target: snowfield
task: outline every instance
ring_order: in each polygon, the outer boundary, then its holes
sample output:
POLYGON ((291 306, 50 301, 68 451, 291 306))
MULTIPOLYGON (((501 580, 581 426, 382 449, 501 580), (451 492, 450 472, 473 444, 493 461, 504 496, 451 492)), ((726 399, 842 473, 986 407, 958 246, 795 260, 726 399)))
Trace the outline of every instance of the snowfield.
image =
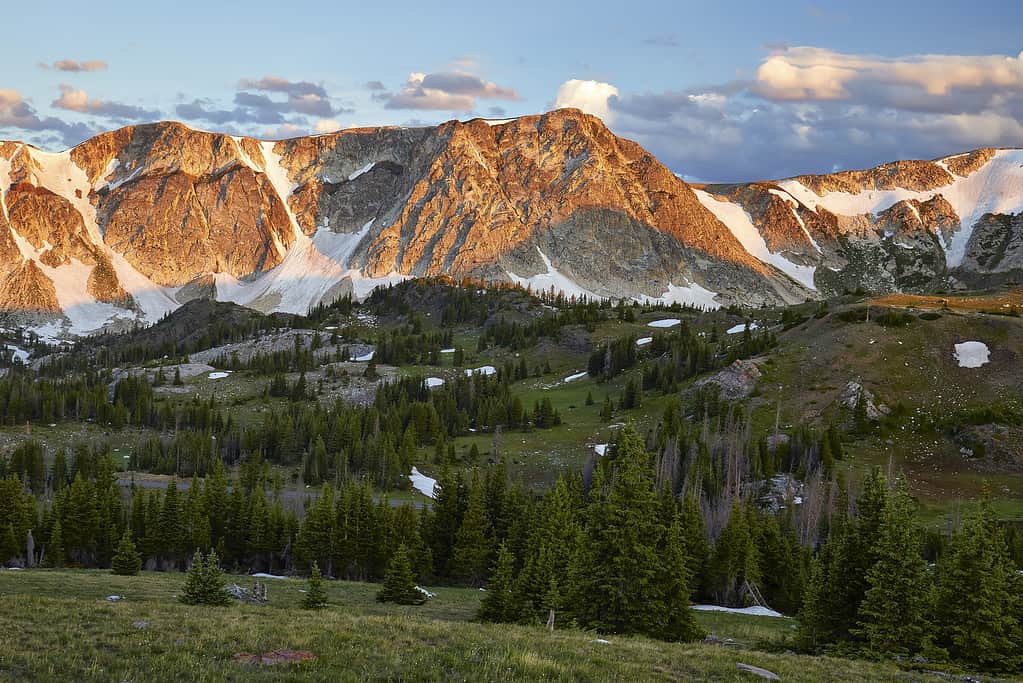
POLYGON ((988 347, 985 343, 977 341, 967 341, 954 345, 953 357, 958 363, 959 367, 968 368, 978 368, 988 363, 990 359, 990 351, 988 347))
POLYGON ((427 388, 434 388, 439 387, 444 385, 445 380, 440 378, 434 377, 429 377, 424 380, 424 382, 427 388))
POLYGON ((653 341, 653 337, 645 337, 637 339, 636 344, 638 346, 643 346, 649 344, 653 341))
POLYGON ((569 376, 565 377, 563 381, 567 383, 581 379, 587 376, 588 372, 584 371, 582 372, 576 373, 569 376))
POLYGON ((209 373, 208 378, 212 380, 222 379, 228 377, 230 373, 226 371, 219 371, 217 372, 213 372, 209 373))
POLYGON ((426 496, 431 498, 435 497, 436 480, 420 473, 417 468, 413 466, 410 474, 409 479, 414 489, 426 496))
POLYGON ((648 327, 657 328, 670 328, 680 324, 682 320, 673 318, 671 319, 662 319, 653 321, 648 323, 648 327))

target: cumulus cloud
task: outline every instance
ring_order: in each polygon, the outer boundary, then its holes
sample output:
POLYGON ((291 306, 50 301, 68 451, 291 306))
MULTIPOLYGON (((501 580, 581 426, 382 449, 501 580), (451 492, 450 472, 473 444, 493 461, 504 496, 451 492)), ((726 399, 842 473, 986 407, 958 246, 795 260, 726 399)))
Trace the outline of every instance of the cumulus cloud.
POLYGON ((275 128, 268 128, 264 130, 262 137, 272 139, 281 139, 301 136, 307 134, 308 130, 302 126, 290 123, 285 123, 275 128))
POLYGON ((143 120, 154 120, 160 118, 160 112, 155 110, 147 110, 141 107, 105 100, 89 98, 86 91, 74 88, 69 85, 63 84, 59 86, 61 95, 50 104, 56 108, 79 113, 98 115, 107 118, 138 121, 143 120))
POLYGON ((952 109, 961 107, 956 94, 963 94, 984 100, 1007 91, 1023 92, 1023 52, 1016 56, 989 55, 973 56, 951 55, 921 55, 898 58, 886 58, 841 53, 817 47, 790 47, 770 55, 757 69, 754 93, 775 101, 863 101, 907 107, 914 97, 922 102, 927 99, 942 100, 930 107, 943 106, 952 109))
POLYGON ((398 93, 386 97, 385 108, 392 109, 440 110, 466 112, 476 109, 476 99, 505 100, 514 101, 520 98, 514 89, 496 85, 466 71, 449 71, 426 74, 422 73, 411 73, 403 87, 398 93))
POLYGON ((63 59, 49 64, 40 62, 38 66, 43 69, 52 69, 60 71, 74 73, 99 71, 106 70, 108 66, 107 62, 100 60, 79 61, 68 59, 63 59))
POLYGON ((568 81, 558 90, 557 106, 576 106, 603 117, 618 134, 637 140, 677 172, 714 181, 734 181, 776 178, 804 173, 867 167, 900 158, 930 158, 984 146, 1023 146, 1023 56, 972 56, 938 55, 914 56, 897 59, 843 54, 820 48, 776 46, 771 46, 752 79, 663 92, 619 94, 613 85, 588 81, 568 81))
POLYGON ((317 134, 322 134, 334 132, 342 128, 341 123, 336 120, 330 119, 321 119, 314 124, 313 132, 317 134))
POLYGON ((34 139, 41 142, 44 135, 47 142, 55 140, 67 146, 72 146, 91 136, 95 131, 85 123, 70 123, 55 117, 41 117, 31 105, 22 96, 18 91, 11 89, 0 89, 0 130, 6 129, 17 130, 19 135, 24 132, 35 134, 34 139))
POLYGON ((611 98, 618 98, 619 94, 618 88, 610 84, 592 80, 582 80, 575 79, 564 82, 558 89, 554 104, 555 108, 563 108, 570 107, 577 108, 587 113, 597 116, 610 125, 615 117, 610 105, 611 98))

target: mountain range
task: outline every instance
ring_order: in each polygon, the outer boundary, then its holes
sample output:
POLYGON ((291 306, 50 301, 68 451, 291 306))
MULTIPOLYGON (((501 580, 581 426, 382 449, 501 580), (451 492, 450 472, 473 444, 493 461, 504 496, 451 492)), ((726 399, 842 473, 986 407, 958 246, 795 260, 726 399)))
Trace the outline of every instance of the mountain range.
POLYGON ((0 313, 8 324, 29 325, 49 339, 151 323, 193 298, 213 298, 267 311, 299 313, 349 294, 362 298, 376 286, 410 277, 445 275, 565 291, 567 295, 655 300, 707 307, 793 303, 855 289, 918 292, 997 285, 1023 277, 1023 149, 983 149, 934 160, 895 161, 872 169, 733 184, 688 184, 636 143, 616 136, 597 118, 572 109, 502 120, 453 121, 425 128, 386 127, 353 129, 274 142, 200 131, 172 121, 129 127, 96 136, 63 153, 47 153, 22 142, 0 142, 0 313))

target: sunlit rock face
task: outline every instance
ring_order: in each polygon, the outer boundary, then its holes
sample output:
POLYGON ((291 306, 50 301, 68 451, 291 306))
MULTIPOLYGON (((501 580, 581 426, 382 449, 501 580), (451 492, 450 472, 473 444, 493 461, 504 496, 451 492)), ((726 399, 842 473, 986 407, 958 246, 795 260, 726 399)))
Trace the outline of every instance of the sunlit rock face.
POLYGON ((1023 172, 1018 150, 984 150, 933 161, 901 161, 866 170, 724 186, 689 186, 635 143, 615 136, 595 117, 570 109, 498 122, 475 120, 422 128, 366 128, 280 141, 265 141, 199 131, 171 122, 130 127, 99 135, 66 152, 53 154, 16 142, 0 143, 0 308, 8 320, 45 321, 50 333, 87 334, 111 325, 152 322, 193 297, 212 297, 258 308, 299 313, 350 292, 362 297, 377 284, 426 275, 467 276, 589 296, 674 301, 702 306, 792 303, 860 286, 875 290, 922 290, 942 286, 1003 280, 1019 269, 1020 222, 1010 217, 1023 211, 1023 172))

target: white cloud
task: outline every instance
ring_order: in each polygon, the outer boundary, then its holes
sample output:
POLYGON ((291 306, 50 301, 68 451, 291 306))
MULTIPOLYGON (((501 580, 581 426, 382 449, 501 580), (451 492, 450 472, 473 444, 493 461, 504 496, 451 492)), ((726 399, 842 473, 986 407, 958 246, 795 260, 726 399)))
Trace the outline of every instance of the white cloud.
POLYGON ((565 82, 559 87, 555 100, 555 108, 573 107, 600 118, 609 124, 613 121, 614 117, 608 100, 613 97, 617 98, 619 94, 618 88, 610 84, 592 80, 582 80, 574 79, 565 82))
POLYGON ((334 132, 342 128, 341 123, 336 120, 330 119, 322 119, 317 121, 313 129, 315 134, 322 134, 334 132))
POLYGON ((946 97, 958 90, 974 93, 1010 90, 1023 91, 1023 51, 1016 57, 1001 55, 915 55, 893 58, 841 53, 819 47, 790 47, 772 54, 758 67, 754 89, 759 94, 772 100, 850 100, 858 97, 863 90, 890 91, 904 88, 932 98, 946 97))
POLYGON ((411 73, 400 92, 383 98, 387 109, 411 109, 467 112, 476 109, 476 99, 511 100, 518 100, 519 96, 515 90, 487 81, 472 73, 458 70, 426 74, 415 72, 411 73))

